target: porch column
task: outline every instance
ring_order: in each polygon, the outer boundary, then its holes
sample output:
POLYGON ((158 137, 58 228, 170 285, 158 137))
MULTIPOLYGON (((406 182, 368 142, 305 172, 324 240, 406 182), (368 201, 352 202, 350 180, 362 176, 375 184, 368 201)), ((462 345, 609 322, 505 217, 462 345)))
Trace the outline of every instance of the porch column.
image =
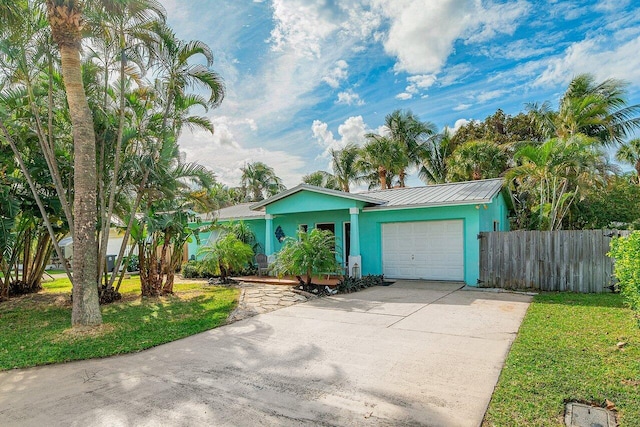
POLYGON ((350 218, 350 248, 348 265, 349 263, 349 275, 361 277, 362 267, 362 262, 360 250, 359 221, 359 208, 349 208, 350 218), (357 264, 357 271, 354 272, 354 268, 357 264))
POLYGON ((274 253, 273 236, 273 215, 265 214, 266 225, 265 248, 265 255, 269 256, 274 253))

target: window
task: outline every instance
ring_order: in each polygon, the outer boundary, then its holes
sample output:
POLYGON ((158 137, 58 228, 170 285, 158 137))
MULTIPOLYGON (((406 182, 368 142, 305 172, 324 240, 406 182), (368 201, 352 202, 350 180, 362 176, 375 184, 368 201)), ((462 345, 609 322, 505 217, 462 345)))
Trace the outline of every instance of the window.
POLYGON ((318 223, 317 225, 316 223, 316 228, 322 230, 326 230, 331 231, 335 236, 335 224, 333 223, 318 223))
POLYGON ((308 225, 306 224, 299 224, 298 229, 299 231, 304 232, 306 233, 308 230, 308 225))
POLYGON ((493 221, 493 231, 500 231, 500 222, 498 221, 493 221))

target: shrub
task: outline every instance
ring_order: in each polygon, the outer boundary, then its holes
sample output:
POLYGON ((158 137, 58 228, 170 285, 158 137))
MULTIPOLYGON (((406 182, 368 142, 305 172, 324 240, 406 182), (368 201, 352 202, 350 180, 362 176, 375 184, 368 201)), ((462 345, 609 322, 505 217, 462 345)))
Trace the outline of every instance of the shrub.
POLYGON ((208 269, 220 275, 223 282, 225 282, 227 277, 234 272, 240 272, 249 264, 255 254, 249 244, 243 243, 234 233, 229 233, 221 237, 212 245, 203 247, 198 251, 205 256, 202 261, 208 269))
POLYGON ((187 262, 182 265, 182 274, 183 278, 211 278, 216 276, 215 272, 210 269, 207 264, 201 261, 196 261, 192 260, 187 262))
MULTIPOLYGON (((615 258, 614 272, 616 277, 619 282, 620 291, 631 308, 637 312, 640 311, 640 231, 634 231, 629 236, 625 237, 614 238, 611 243, 611 250, 608 255, 615 258)), ((638 319, 640 324, 640 316, 638 319)))
POLYGON ((132 272, 140 270, 139 269, 139 259, 138 255, 133 254, 128 257, 124 257, 124 265, 125 265, 128 272, 132 272))
POLYGON ((351 276, 345 277, 338 283, 337 287, 338 293, 349 293, 353 292, 373 286, 377 286, 382 285, 383 281, 383 275, 364 275, 361 279, 357 279, 351 276))
POLYGON ((341 268, 340 264, 336 261, 336 247, 335 236, 330 231, 317 229, 313 229, 308 232, 300 231, 297 239, 290 237, 286 238, 284 246, 278 254, 274 267, 275 272, 280 276, 287 274, 295 275, 302 283, 301 276, 306 276, 305 286, 311 285, 313 275, 323 273, 338 273, 341 268))

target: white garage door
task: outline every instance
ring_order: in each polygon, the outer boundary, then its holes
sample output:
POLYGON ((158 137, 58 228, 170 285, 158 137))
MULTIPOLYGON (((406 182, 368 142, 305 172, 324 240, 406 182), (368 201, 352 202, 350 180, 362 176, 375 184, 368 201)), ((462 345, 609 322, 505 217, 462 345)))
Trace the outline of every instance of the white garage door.
POLYGON ((447 221, 430 221, 382 224, 383 272, 386 277, 393 278, 459 281, 464 280, 463 220, 449 220, 447 221))

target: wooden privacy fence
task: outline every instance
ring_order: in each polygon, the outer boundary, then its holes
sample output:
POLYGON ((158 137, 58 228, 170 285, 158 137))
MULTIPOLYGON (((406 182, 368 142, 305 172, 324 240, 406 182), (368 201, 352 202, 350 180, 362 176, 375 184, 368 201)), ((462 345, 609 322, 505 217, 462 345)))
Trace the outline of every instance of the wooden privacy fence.
POLYGON ((613 260, 606 255, 610 249, 610 244, 612 236, 625 236, 630 233, 625 230, 580 230, 576 231, 530 231, 488 232, 480 233, 480 287, 496 287, 508 289, 532 289, 546 291, 569 291, 585 293, 603 292, 605 287, 613 284, 613 260))

